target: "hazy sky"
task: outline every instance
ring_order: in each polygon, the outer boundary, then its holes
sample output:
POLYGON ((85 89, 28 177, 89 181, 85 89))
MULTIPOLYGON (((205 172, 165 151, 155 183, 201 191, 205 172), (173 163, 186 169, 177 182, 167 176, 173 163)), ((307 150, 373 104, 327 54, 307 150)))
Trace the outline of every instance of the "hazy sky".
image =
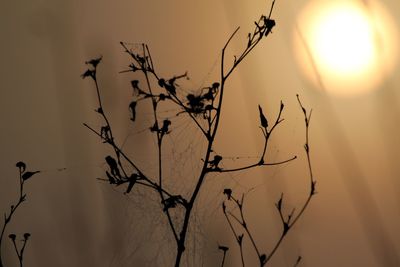
MULTIPOLYGON (((247 33, 261 14, 267 12, 270 3, 265 1, 143 1, 63 1, 34 0, 21 3, 17 1, 3 3, 0 13, 1 51, 0 145, 2 177, 0 181, 0 211, 5 213, 18 194, 17 161, 25 161, 29 169, 43 171, 26 185, 27 201, 20 209, 7 231, 22 234, 29 231, 32 235, 26 251, 26 266, 133 266, 155 266, 167 258, 165 245, 174 246, 168 233, 162 235, 164 220, 157 220, 157 200, 146 192, 129 197, 94 179, 104 175, 104 156, 111 152, 82 123, 86 122, 97 127, 101 124, 93 110, 96 106, 93 84, 80 78, 85 69, 85 60, 102 55, 103 61, 99 68, 99 81, 103 89, 106 107, 121 143, 129 136, 127 145, 131 152, 143 151, 141 162, 150 168, 152 140, 138 133, 148 124, 130 126, 127 107, 131 94, 129 82, 132 76, 117 74, 129 64, 129 59, 124 53, 118 42, 148 43, 159 72, 166 76, 188 72, 190 77, 184 90, 193 90, 214 81, 218 74, 221 47, 237 26, 242 27, 232 43, 231 54, 237 52, 246 42, 247 33)), ((258 123, 258 104, 262 105, 269 116, 275 116, 281 99, 286 105, 285 121, 276 132, 268 156, 271 161, 284 159, 297 154, 299 159, 287 165, 259 170, 250 173, 214 177, 208 181, 199 200, 206 206, 197 208, 194 243, 202 247, 187 257, 186 264, 203 259, 204 266, 216 266, 221 257, 216 249, 218 243, 232 244, 228 266, 240 266, 237 249, 220 210, 224 183, 241 193, 248 191, 247 212, 258 241, 265 250, 269 250, 280 229, 279 218, 273 204, 284 191, 288 207, 298 207, 307 196, 308 181, 305 155, 303 151, 304 137, 303 117, 296 101, 296 93, 300 94, 305 106, 313 109, 310 137, 311 153, 318 193, 302 218, 284 242, 271 266, 292 266, 298 255, 304 257, 301 266, 398 266, 400 262, 400 234, 398 227, 400 220, 400 168, 398 162, 400 155, 399 101, 400 69, 396 68, 377 91, 350 98, 331 96, 317 89, 302 76, 293 54, 292 37, 296 16, 307 1, 277 1, 273 15, 278 24, 272 33, 246 60, 228 83, 220 133, 217 147, 225 157, 241 156, 238 160, 226 161, 227 166, 258 155, 262 141, 258 123)), ((384 0, 384 4, 394 18, 400 18, 400 5, 398 1, 384 0)), ((194 152, 201 143, 191 139, 192 133, 170 138, 171 146, 181 138, 191 144, 194 152)), ((5 263, 14 266, 15 256, 7 238, 5 238, 5 263)), ((191 161, 174 153, 170 160, 185 160, 183 167, 190 169, 191 161)), ((191 129, 184 120, 175 132, 191 129)), ((186 188, 187 183, 176 182, 176 186, 186 188)))

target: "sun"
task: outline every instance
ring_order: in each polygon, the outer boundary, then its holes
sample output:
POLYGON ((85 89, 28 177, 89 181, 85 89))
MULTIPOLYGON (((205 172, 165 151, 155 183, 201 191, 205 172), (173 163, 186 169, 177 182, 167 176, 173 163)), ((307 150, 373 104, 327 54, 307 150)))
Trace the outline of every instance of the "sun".
POLYGON ((338 6, 330 8, 320 19, 319 23, 315 23, 311 31, 311 38, 310 49, 315 52, 315 56, 330 72, 345 75, 352 75, 353 72, 358 72, 363 71, 375 63, 376 57, 373 36, 372 26, 365 15, 357 9, 348 5, 344 6, 338 6))
POLYGON ((343 1, 327 1, 319 0, 314 2, 312 1, 306 6, 297 19, 297 26, 294 33, 294 42, 297 58, 306 76, 312 80, 318 88, 322 86, 331 93, 343 95, 354 95, 375 89, 392 70, 395 64, 397 56, 396 49, 397 33, 388 13, 380 6, 375 3, 349 0, 343 1))

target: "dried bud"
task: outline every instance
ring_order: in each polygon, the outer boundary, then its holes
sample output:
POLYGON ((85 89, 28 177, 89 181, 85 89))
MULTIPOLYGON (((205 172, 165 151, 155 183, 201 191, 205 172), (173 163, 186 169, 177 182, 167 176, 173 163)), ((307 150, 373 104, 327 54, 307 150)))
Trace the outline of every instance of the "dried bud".
POLYGON ((20 161, 16 163, 16 167, 17 167, 19 168, 21 173, 25 171, 26 167, 26 164, 24 162, 20 161))
POLYGON ((228 200, 230 200, 230 199, 232 195, 232 190, 229 188, 225 188, 223 192, 223 194, 227 195, 228 200))
POLYGON ((265 130, 268 126, 268 122, 266 118, 263 113, 261 106, 260 105, 258 107, 259 109, 259 113, 261 125, 265 130))
POLYGON ((163 122, 163 127, 162 125, 161 131, 164 135, 165 134, 169 133, 169 126, 171 125, 171 121, 167 119, 166 118, 163 122))
POLYGON ((212 89, 218 89, 220 85, 220 83, 216 82, 215 81, 212 85, 212 89))
POLYGON ((261 254, 259 258, 261 264, 264 265, 266 262, 266 254, 261 254))
POLYGON ((98 64, 99 64, 102 59, 102 56, 98 57, 100 58, 93 59, 89 61, 87 61, 84 63, 91 65, 95 68, 96 68, 98 64))
POLYGON ((223 251, 224 252, 228 251, 229 249, 230 248, 225 246, 219 245, 218 248, 219 249, 223 251))
POLYGON ((25 240, 28 240, 31 235, 30 233, 24 233, 24 235, 23 235, 25 240))
POLYGON ((89 69, 85 71, 81 76, 84 80, 86 77, 92 77, 94 80, 94 77, 95 71, 89 69))
POLYGON ((129 108, 131 112, 131 120, 134 121, 135 121, 136 117, 136 107, 137 103, 136 101, 132 101, 129 106, 129 108))
POLYGON ((131 82, 131 86, 136 89, 138 88, 139 81, 137 80, 132 80, 131 82))
POLYGON ((160 87, 164 87, 165 85, 165 79, 161 78, 158 80, 158 83, 160 87))

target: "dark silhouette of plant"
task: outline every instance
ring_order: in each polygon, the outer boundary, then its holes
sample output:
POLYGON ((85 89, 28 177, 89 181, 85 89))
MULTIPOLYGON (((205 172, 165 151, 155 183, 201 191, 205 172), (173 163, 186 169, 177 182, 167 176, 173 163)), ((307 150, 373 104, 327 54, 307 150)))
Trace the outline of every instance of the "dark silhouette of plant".
POLYGON ((227 252, 229 249, 229 248, 225 246, 219 245, 218 248, 220 250, 223 252, 222 262, 221 263, 221 267, 225 266, 224 265, 227 252))
MULTIPOLYGON (((1 251, 3 243, 3 238, 7 227, 11 221, 16 211, 25 200, 26 202, 26 194, 24 191, 24 183, 34 175, 41 171, 26 171, 26 164, 20 161, 16 163, 16 166, 19 170, 19 194, 18 201, 10 206, 10 210, 8 214, 4 212, 4 221, 1 232, 0 237, 0 267, 5 267, 4 263, 3 263, 1 251)), ((19 261, 20 267, 24 266, 23 265, 23 256, 27 242, 30 236, 30 233, 24 233, 22 241, 22 246, 19 250, 16 241, 17 237, 15 233, 8 234, 8 236, 13 244, 16 253, 19 261)))
MULTIPOLYGON (((233 208, 228 211, 225 201, 222 204, 222 210, 225 217, 230 228, 239 247, 242 265, 245 266, 245 261, 243 251, 243 240, 246 235, 249 239, 251 244, 258 257, 260 267, 265 266, 275 253, 282 241, 289 231, 302 215, 309 204, 311 199, 316 193, 315 189, 316 181, 314 180, 310 157, 309 134, 309 127, 311 116, 311 110, 308 114, 297 94, 297 99, 304 115, 305 125, 305 143, 304 147, 307 158, 310 181, 310 189, 309 194, 297 215, 294 208, 286 217, 283 211, 283 192, 275 205, 282 223, 282 231, 279 238, 269 253, 263 253, 257 245, 244 216, 244 204, 245 194, 242 194, 241 198, 239 199, 233 196, 233 191, 229 188, 224 189, 223 194, 225 194, 228 202, 232 203, 233 208), (234 227, 232 220, 236 222, 244 233, 234 227), (239 210, 235 214, 234 210, 239 210)), ((275 123, 272 127, 270 131, 268 131, 268 122, 264 115, 260 106, 259 105, 261 128, 266 139, 268 139, 269 134, 272 130, 281 120, 281 112, 283 107, 281 104, 281 108, 275 123)), ((296 266, 301 262, 301 257, 299 256, 294 266, 296 266)))
MULTIPOLYGON (((166 217, 171 232, 176 244, 176 253, 174 266, 180 266, 186 244, 189 225, 192 217, 193 209, 205 180, 209 174, 235 172, 258 167, 282 164, 295 160, 295 156, 282 161, 269 163, 264 161, 270 137, 276 128, 283 120, 281 116, 285 106, 281 102, 279 113, 274 123, 270 125, 260 106, 258 105, 262 132, 264 137, 264 144, 258 159, 255 163, 231 169, 225 169, 221 165, 224 159, 221 155, 217 154, 214 146, 220 122, 224 94, 227 81, 233 72, 258 44, 272 32, 275 22, 271 17, 274 5, 273 1, 268 15, 261 15, 258 21, 255 21, 255 27, 253 32, 248 34, 247 44, 239 55, 234 56, 233 62, 227 64, 226 51, 228 46, 240 28, 235 29, 222 48, 219 80, 203 88, 197 93, 186 93, 179 85, 179 81, 187 77, 187 73, 166 78, 156 71, 149 48, 146 44, 142 44, 140 53, 130 49, 126 43, 120 43, 124 50, 130 57, 132 61, 127 70, 121 73, 141 73, 143 80, 136 79, 131 81, 131 85, 133 92, 133 98, 128 105, 131 121, 135 122, 138 116, 137 111, 138 106, 144 101, 150 101, 152 112, 152 121, 149 126, 149 130, 155 138, 157 154, 157 174, 153 176, 126 153, 122 145, 117 142, 108 116, 104 109, 103 101, 97 75, 97 68, 102 59, 101 57, 86 62, 88 69, 82 74, 82 78, 90 78, 94 82, 98 103, 96 111, 102 119, 103 126, 96 128, 85 123, 84 125, 99 137, 112 148, 115 154, 104 157, 109 169, 104 172, 108 179, 102 179, 114 186, 126 185, 125 195, 131 193, 133 188, 140 187, 150 188, 158 194, 162 212, 166 217), (175 117, 186 115, 201 133, 206 145, 200 169, 193 187, 188 194, 174 192, 165 186, 165 165, 162 156, 166 153, 163 146, 165 139, 171 132, 175 117), (175 116, 167 117, 161 116, 160 106, 167 105, 168 102, 179 109, 175 116)), ((246 225, 243 213, 240 218, 235 218, 244 228, 258 254, 262 267, 272 256, 274 251, 268 255, 262 254, 258 249, 246 225)), ((308 204, 309 200, 297 216, 286 220, 282 219, 286 228, 282 238, 301 215, 308 204)), ((228 200, 232 201, 242 208, 244 197, 240 201, 233 197, 231 189, 226 189, 224 193, 228 196, 228 200)), ((242 244, 243 234, 238 235, 230 225, 238 242, 242 254, 242 244)), ((218 246, 223 252, 222 266, 228 249, 224 246, 218 246)), ((306 117, 307 132, 309 118, 306 117)), ((311 179, 313 189, 315 182, 311 179)), ((306 144, 308 154, 308 140, 306 144)), ((280 245, 281 239, 276 247, 280 245)))

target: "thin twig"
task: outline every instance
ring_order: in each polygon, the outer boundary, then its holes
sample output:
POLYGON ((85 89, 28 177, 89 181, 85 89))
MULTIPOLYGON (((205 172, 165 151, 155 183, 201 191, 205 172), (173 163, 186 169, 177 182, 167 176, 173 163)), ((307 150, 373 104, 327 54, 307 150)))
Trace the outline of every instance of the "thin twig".
MULTIPOLYGON (((3 224, 0 236, 0 267, 4 267, 4 263, 2 261, 1 253, 4 235, 7 227, 11 221, 16 211, 25 200, 26 202, 26 195, 24 192, 24 185, 25 181, 29 179, 34 175, 41 171, 26 171, 26 164, 20 161, 16 165, 19 170, 19 196, 18 200, 16 204, 11 205, 9 214, 5 213, 4 216, 4 224, 3 224)), ((16 253, 20 263, 20 267, 22 267, 23 263, 23 254, 25 249, 26 243, 30 235, 29 233, 24 233, 24 243, 21 250, 19 252, 15 242, 16 234, 10 234, 9 237, 13 243, 16 253)))
POLYGON ((305 143, 304 148, 306 153, 310 180, 310 191, 308 196, 297 215, 293 217, 293 212, 286 221, 284 219, 280 209, 278 209, 280 214, 283 225, 283 230, 281 235, 274 247, 267 257, 266 262, 268 262, 274 254, 280 245, 287 233, 296 223, 303 214, 310 202, 312 198, 316 193, 315 189, 316 181, 314 180, 312 168, 310 155, 309 134, 309 128, 312 111, 312 109, 308 115, 307 111, 302 104, 298 95, 296 95, 300 107, 302 111, 304 116, 305 126, 305 143))
POLYGON ((249 169, 260 166, 272 166, 284 164, 294 160, 297 159, 297 156, 293 156, 293 157, 286 160, 277 162, 269 163, 257 163, 250 165, 242 167, 235 168, 229 169, 220 169, 213 168, 215 169, 209 169, 209 172, 217 172, 221 173, 232 172, 241 171, 249 169))
POLYGON ((300 257, 299 255, 293 267, 297 267, 300 263, 302 259, 301 255, 300 257))

